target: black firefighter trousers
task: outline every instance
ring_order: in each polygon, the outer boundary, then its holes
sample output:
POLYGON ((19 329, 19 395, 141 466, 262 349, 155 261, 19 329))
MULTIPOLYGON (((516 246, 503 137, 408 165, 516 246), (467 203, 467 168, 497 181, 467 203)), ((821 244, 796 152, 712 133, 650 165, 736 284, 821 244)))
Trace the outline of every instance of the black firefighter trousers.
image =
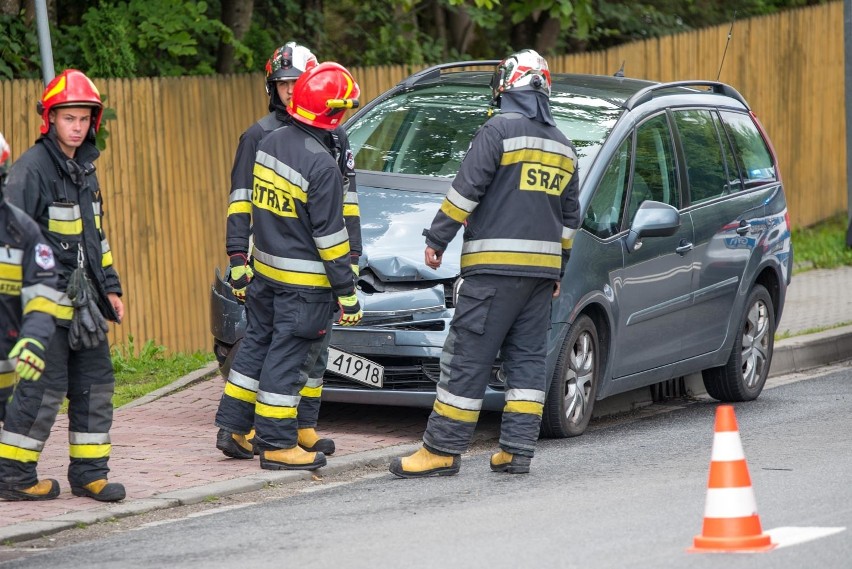
POLYGON ((71 350, 68 343, 68 327, 58 326, 47 349, 45 371, 37 381, 20 380, 6 409, 6 416, 0 435, 0 484, 14 489, 27 488, 37 482, 37 462, 48 438, 63 399, 68 396, 69 436, 69 455, 68 480, 72 487, 81 487, 96 480, 108 478, 108 463, 111 447, 109 432, 113 421, 113 397, 115 381, 108 343, 104 342, 92 349, 71 350))
POLYGON ((440 376, 436 398, 423 439, 428 448, 451 454, 461 454, 467 450, 473 435, 496 358, 500 352, 506 385, 499 446, 506 452, 532 458, 539 432, 546 387, 546 352, 554 279, 477 274, 466 277, 460 288, 454 315, 440 361, 440 376))

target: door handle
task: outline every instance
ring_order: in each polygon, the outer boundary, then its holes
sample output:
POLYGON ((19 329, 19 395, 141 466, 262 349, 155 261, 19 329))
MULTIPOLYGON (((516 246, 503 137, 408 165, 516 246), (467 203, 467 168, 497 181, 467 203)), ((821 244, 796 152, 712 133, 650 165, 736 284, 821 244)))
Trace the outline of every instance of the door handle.
POLYGON ((682 256, 693 249, 693 243, 689 242, 685 240, 682 240, 679 246, 675 249, 676 253, 682 256))
POLYGON ((736 233, 742 236, 746 235, 751 229, 751 224, 744 221, 740 223, 740 226, 736 228, 736 233))

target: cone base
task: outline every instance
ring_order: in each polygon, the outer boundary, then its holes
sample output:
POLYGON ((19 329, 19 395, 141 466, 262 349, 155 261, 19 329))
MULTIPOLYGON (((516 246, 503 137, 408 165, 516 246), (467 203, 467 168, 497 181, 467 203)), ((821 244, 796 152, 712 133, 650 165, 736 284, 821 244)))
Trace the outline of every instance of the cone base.
POLYGON ((776 546, 771 541, 771 537, 767 534, 763 533, 758 535, 741 537, 714 537, 695 536, 693 547, 686 550, 689 552, 758 552, 772 550, 776 546))

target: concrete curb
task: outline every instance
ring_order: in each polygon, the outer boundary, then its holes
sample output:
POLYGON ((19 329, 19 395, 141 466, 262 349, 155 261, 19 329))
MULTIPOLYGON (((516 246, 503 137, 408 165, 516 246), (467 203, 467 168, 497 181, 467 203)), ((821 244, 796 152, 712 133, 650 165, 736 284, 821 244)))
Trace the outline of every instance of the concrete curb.
POLYGON ((852 358, 852 326, 845 326, 831 330, 784 339, 775 343, 774 351, 770 376, 782 375, 807 370, 820 366, 852 358))

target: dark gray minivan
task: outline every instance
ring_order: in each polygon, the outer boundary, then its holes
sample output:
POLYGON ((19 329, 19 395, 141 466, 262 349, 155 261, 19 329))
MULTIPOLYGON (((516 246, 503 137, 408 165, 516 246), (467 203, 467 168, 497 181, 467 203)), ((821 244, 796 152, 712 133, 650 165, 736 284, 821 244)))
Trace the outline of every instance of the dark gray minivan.
MULTIPOLYGON (((595 400, 701 371, 708 394, 724 402, 756 399, 764 386, 772 358, 774 333, 780 320, 792 267, 790 224, 777 159, 769 139, 744 98, 731 86, 711 81, 656 83, 620 77, 553 74, 552 110, 559 127, 575 143, 580 159, 582 226, 576 237, 559 298, 554 300, 547 361, 549 384, 541 434, 558 437, 581 435, 591 418, 595 400)), ((453 242, 439 271, 424 265, 422 229, 430 225, 477 128, 488 118, 491 70, 497 61, 443 64, 415 74, 366 105, 345 124, 355 155, 364 247, 358 293, 366 314, 360 327, 334 329, 323 395, 325 401, 431 407, 439 374, 439 358, 452 314, 459 276, 460 237, 453 242)), ((244 320, 224 278, 216 278, 212 287, 211 318, 216 353, 225 370, 242 335, 244 320)), ((503 378, 498 357, 485 400, 485 409, 502 410, 503 378)))

